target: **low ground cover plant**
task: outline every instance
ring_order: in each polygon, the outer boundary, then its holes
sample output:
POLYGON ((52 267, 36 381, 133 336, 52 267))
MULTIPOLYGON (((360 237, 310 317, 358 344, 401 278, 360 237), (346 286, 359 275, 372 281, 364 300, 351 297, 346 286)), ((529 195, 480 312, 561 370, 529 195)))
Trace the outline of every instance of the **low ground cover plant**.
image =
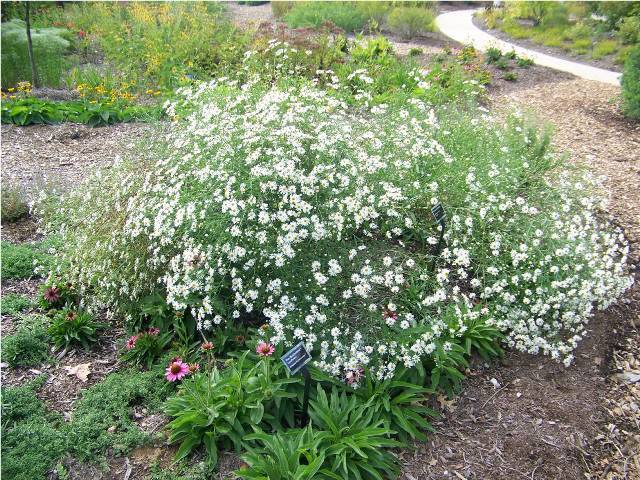
POLYGON ((50 257, 46 252, 49 245, 45 242, 30 244, 15 244, 2 240, 1 245, 2 261, 0 265, 0 277, 2 280, 11 279, 22 279, 39 276, 34 270, 38 264, 45 268, 50 267, 50 257))
POLYGON ((29 308, 33 305, 33 301, 28 297, 24 295, 13 293, 6 293, 0 299, 0 314, 5 315, 15 316, 20 313, 29 308))
POLYGON ((49 321, 45 316, 35 314, 26 316, 19 318, 17 327, 15 332, 9 335, 4 335, 1 342, 2 346, 2 360, 12 366, 35 367, 50 359, 51 338, 48 332, 49 321))

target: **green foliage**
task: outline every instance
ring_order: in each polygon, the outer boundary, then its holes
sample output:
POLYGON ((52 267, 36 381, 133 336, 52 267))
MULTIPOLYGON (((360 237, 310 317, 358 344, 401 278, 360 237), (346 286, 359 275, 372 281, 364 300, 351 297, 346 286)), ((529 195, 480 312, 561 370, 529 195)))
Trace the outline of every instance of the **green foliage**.
POLYGON ((436 30, 435 23, 435 14, 431 9, 420 7, 397 7, 392 10, 387 19, 387 25, 392 31, 405 39, 410 39, 428 32, 433 32, 436 30))
POLYGON ((77 402, 67 433, 69 452, 80 460, 94 460, 104 454, 108 449, 112 449, 117 455, 147 442, 150 438, 148 434, 140 429, 133 419, 132 407, 143 408, 148 414, 157 410, 167 393, 167 384, 162 380, 158 371, 139 372, 135 370, 109 374, 104 380, 83 391, 81 397, 77 402))
MULTIPOLYGON (((68 63, 65 56, 69 49, 71 44, 68 39, 70 32, 64 29, 56 28, 32 28, 31 34, 33 46, 33 52, 39 79, 42 85, 46 86, 57 87, 68 63)), ((1 24, 1 42, 2 46, 1 61, 2 78, 1 83, 3 89, 14 86, 21 81, 32 81, 31 70, 28 54, 27 45, 26 24, 21 20, 15 19, 1 24)))
POLYGON ((146 121, 160 118, 162 114, 160 106, 146 106, 132 105, 122 102, 113 103, 107 102, 94 102, 86 100, 58 101, 41 100, 34 97, 29 97, 13 101, 3 102, 2 107, 2 123, 19 125, 21 126, 33 124, 51 124, 65 122, 83 123, 93 127, 133 121, 146 121))
POLYGON ((37 303, 40 308, 45 311, 65 307, 70 307, 78 302, 78 294, 74 284, 59 276, 52 275, 48 277, 44 283, 39 286, 38 291, 37 303))
POLYGON ((37 315, 29 315, 21 319, 15 332, 10 335, 4 335, 2 339, 2 359, 11 366, 24 366, 26 367, 37 366, 50 359, 49 354, 50 338, 47 330, 48 322, 45 316, 37 315))
POLYGON ((619 46, 618 42, 614 40, 601 40, 594 45, 592 53, 592 58, 599 59, 612 54, 616 52, 619 46))
POLYGON ((95 321, 92 315, 86 312, 70 308, 66 308, 55 313, 48 330, 49 334, 53 340, 55 347, 59 349, 63 348, 67 348, 73 345, 80 345, 85 349, 89 348, 90 344, 96 342, 98 331, 106 327, 105 325, 95 321))
POLYGON ((406 444, 414 440, 426 441, 425 431, 435 431, 427 419, 431 417, 438 417, 437 413, 426 406, 434 390, 424 387, 424 374, 419 366, 418 371, 411 371, 405 368, 398 369, 391 378, 380 381, 375 381, 368 377, 362 386, 353 392, 369 409, 375 410, 387 430, 396 432, 399 440, 406 444))
POLYGON ((33 304, 32 300, 28 297, 24 295, 13 293, 7 293, 0 298, 0 313, 3 315, 15 316, 32 306, 33 304))
POLYGON ((2 223, 9 222, 14 222, 27 216, 29 212, 29 208, 25 199, 24 193, 20 187, 11 185, 6 182, 2 182, 1 191, 1 198, 0 202, 1 220, 2 223))
POLYGON ((409 51, 409 56, 419 56, 423 54, 424 52, 419 48, 411 48, 409 51))
POLYGON ((44 375, 24 386, 2 388, 2 477, 17 480, 31 480, 45 478, 47 473, 64 454, 66 442, 65 436, 60 427, 63 423, 62 419, 59 415, 48 413, 43 403, 36 397, 35 392, 46 379, 44 375))
POLYGON ((487 63, 496 63, 502 56, 502 51, 499 49, 495 47, 489 47, 485 52, 486 59, 487 63))
POLYGON ((513 72, 507 72, 503 75, 503 79, 509 81, 516 81, 518 77, 517 73, 513 72))
POLYGON ((336 478, 332 476, 328 476, 319 471, 325 462, 325 451, 328 432, 322 432, 314 431, 311 425, 303 429, 293 429, 273 434, 268 434, 261 431, 244 437, 248 452, 241 457, 248 463, 249 467, 235 472, 240 478, 247 479, 291 480, 336 478), (260 443, 255 447, 253 442, 260 443))
POLYGON ((626 17, 621 20, 618 25, 618 31, 617 35, 622 44, 627 45, 631 45, 640 42, 640 16, 629 16, 631 17, 626 17))
POLYGON ((46 254, 42 252, 42 244, 14 244, 4 240, 0 243, 1 249, 1 254, 0 277, 2 280, 11 279, 25 279, 33 276, 37 276, 34 271, 34 262, 47 264, 51 261, 46 254))
POLYGON ((280 362, 273 362, 271 358, 265 358, 257 363, 250 361, 247 351, 221 372, 214 366, 210 372, 195 374, 180 385, 178 395, 167 400, 166 405, 166 413, 174 419, 169 423, 170 443, 181 442, 175 459, 182 459, 195 449, 204 446, 208 461, 213 466, 217 464, 219 448, 234 448, 239 452, 243 443, 242 438, 252 426, 269 426, 273 428, 281 427, 284 420, 293 425, 293 405, 290 400, 296 395, 288 391, 286 386, 300 382, 298 378, 278 378, 283 372, 284 368, 280 362))
POLYGON ((533 65, 534 65, 534 63, 533 59, 529 58, 522 57, 518 57, 516 61, 517 66, 523 68, 527 68, 533 65))
POLYGON ((325 467, 321 472, 331 478, 339 479, 346 478, 378 479, 386 477, 393 478, 399 473, 398 461, 394 455, 385 449, 402 446, 401 442, 388 438, 397 432, 384 427, 384 420, 378 417, 376 410, 361 402, 353 395, 349 395, 345 392, 340 393, 334 386, 329 397, 319 384, 315 398, 310 401, 309 415, 314 425, 327 433, 325 456, 325 467))
POLYGON ((129 362, 139 366, 145 366, 148 370, 163 353, 165 349, 169 344, 171 340, 171 334, 167 333, 156 333, 150 330, 137 333, 130 338, 121 357, 123 361, 129 362))
POLYGON ((317 28, 321 27, 325 22, 330 22, 346 32, 357 32, 362 30, 366 26, 367 18, 361 10, 355 8, 351 2, 335 2, 312 1, 308 2, 298 2, 285 14, 284 19, 288 26, 292 28, 308 27, 317 28))
POLYGON ((276 19, 282 19, 288 11, 292 9, 296 2, 292 1, 280 1, 276 0, 270 2, 273 14, 276 19))
POLYGON ((623 110, 628 117, 636 119, 640 119, 640 46, 636 46, 629 54, 625 63, 621 82, 622 88, 622 106, 623 110))

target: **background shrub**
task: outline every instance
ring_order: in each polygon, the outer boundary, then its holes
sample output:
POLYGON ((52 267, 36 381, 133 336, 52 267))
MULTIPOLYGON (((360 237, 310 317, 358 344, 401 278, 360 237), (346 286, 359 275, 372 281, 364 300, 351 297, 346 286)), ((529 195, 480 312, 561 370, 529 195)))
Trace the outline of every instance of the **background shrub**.
POLYGON ((640 46, 637 46, 631 51, 626 60, 621 82, 622 88, 622 103, 624 112, 629 118, 640 119, 640 46))
POLYGON ((387 26, 395 33, 405 39, 409 39, 426 33, 435 31, 435 14, 431 9, 419 7, 397 7, 392 10, 387 19, 387 26))
POLYGON ((292 9, 288 11, 284 17, 285 21, 289 27, 294 28, 307 27, 318 28, 326 22, 330 22, 347 32, 355 32, 360 31, 366 26, 367 18, 363 12, 355 7, 353 3, 349 2, 314 2, 305 2, 295 3, 292 9))
MULTIPOLYGON (((32 28, 31 34, 35 61, 38 75, 41 85, 55 87, 60 86, 62 77, 68 65, 65 55, 72 44, 67 38, 71 34, 68 30, 57 28, 32 28)), ((1 83, 3 89, 14 86, 21 81, 32 81, 31 71, 27 47, 26 25, 22 20, 15 19, 1 24, 1 37, 2 51, 1 56, 2 78, 1 83)))
POLYGON ((286 14, 288 12, 293 8, 296 2, 292 1, 287 1, 279 0, 281 1, 276 0, 270 2, 273 15, 277 19, 282 19, 286 14))
POLYGON ((0 208, 1 214, 1 219, 2 223, 16 221, 27 216, 29 212, 29 208, 23 191, 20 187, 9 185, 5 180, 1 187, 1 204, 0 208))

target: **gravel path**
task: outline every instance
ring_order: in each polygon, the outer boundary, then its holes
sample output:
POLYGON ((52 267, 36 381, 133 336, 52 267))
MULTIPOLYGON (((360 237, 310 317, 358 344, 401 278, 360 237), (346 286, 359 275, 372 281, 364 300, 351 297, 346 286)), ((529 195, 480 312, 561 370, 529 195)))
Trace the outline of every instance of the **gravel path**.
POLYGON ((473 16, 479 9, 470 9, 468 10, 460 10, 443 13, 436 18, 436 23, 440 31, 447 36, 461 43, 474 45, 477 49, 484 51, 489 47, 493 46, 505 51, 515 50, 518 55, 533 59, 537 64, 574 74, 580 78, 597 81, 613 85, 619 85, 620 79, 620 73, 602 69, 583 64, 562 59, 518 46, 512 44, 499 39, 476 27, 473 23, 473 16))

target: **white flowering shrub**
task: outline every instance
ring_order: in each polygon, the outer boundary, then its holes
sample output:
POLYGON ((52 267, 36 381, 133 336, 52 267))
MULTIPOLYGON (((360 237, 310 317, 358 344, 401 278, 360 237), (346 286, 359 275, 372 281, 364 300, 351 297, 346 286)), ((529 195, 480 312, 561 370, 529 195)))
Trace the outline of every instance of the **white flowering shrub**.
POLYGON ((480 112, 465 114, 446 107, 436 111, 416 99, 399 108, 380 106, 354 113, 341 101, 310 85, 286 89, 211 83, 182 93, 192 112, 153 149, 142 151, 72 194, 53 216, 49 227, 65 237, 61 255, 91 300, 127 312, 146 296, 160 291, 172 308, 194 318, 204 331, 250 316, 264 317, 270 327, 262 331, 268 342, 291 344, 302 340, 316 355, 318 366, 333 375, 350 377, 364 369, 379 378, 390 377, 398 364, 410 366, 456 348, 479 324, 504 332, 506 345, 529 353, 543 353, 568 362, 594 308, 605 308, 623 293, 631 281, 626 272, 627 245, 621 232, 598 214, 603 204, 594 194, 597 182, 588 176, 579 178, 562 171, 546 148, 546 140, 515 117, 506 127, 480 112), (439 201, 447 213, 445 247, 437 259, 432 253, 440 232, 430 210, 439 201))

